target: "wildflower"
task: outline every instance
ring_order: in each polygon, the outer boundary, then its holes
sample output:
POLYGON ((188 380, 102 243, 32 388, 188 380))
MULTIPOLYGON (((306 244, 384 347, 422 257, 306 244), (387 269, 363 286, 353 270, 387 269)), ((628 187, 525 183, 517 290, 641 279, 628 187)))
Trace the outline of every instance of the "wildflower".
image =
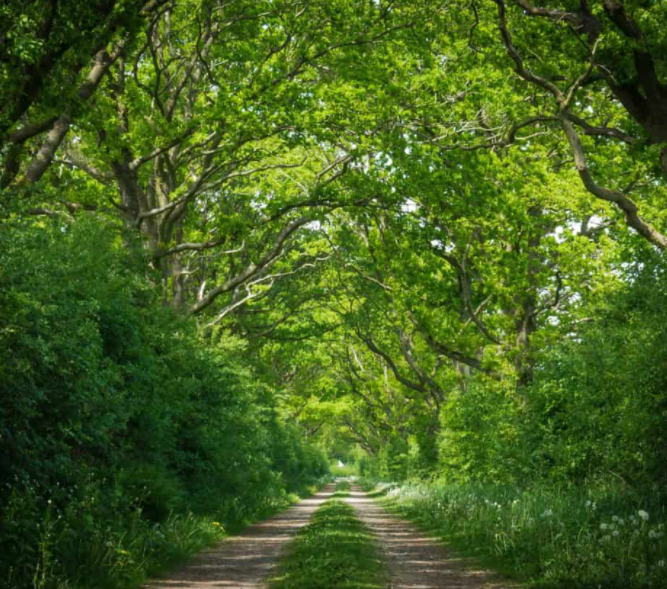
POLYGON ((604 531, 605 530, 607 530, 609 526, 605 523, 601 523, 600 525, 600 529, 604 531))
POLYGON ((590 500, 587 500, 585 504, 586 507, 590 507, 592 503, 590 500))
POLYGON ((643 510, 639 510, 638 513, 639 516, 642 520, 647 521, 648 521, 649 517, 649 513, 643 510))
POLYGON ((121 549, 119 551, 120 554, 126 555, 129 553, 125 550, 121 549))
POLYGON ((614 537, 618 537, 619 536, 619 532, 618 530, 614 530, 612 533, 614 537))
POLYGON ((544 517, 552 517, 553 515, 553 511, 550 509, 546 509, 542 515, 544 517))
POLYGON ((612 521, 617 522, 618 522, 620 518, 618 516, 614 515, 612 518, 612 521))
POLYGON ((665 560, 659 560, 657 564, 660 567, 664 567, 665 565, 665 560))

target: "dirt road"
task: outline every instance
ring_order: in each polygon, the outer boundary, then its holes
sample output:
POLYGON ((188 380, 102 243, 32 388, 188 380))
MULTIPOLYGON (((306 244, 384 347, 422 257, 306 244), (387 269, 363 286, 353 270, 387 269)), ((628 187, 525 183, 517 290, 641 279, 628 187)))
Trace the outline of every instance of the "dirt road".
POLYGON ((167 575, 146 585, 144 589, 238 589, 259 588, 263 586, 263 580, 270 576, 284 549, 299 529, 306 525, 317 508, 330 497, 334 490, 335 485, 331 484, 310 498, 267 520, 249 527, 241 535, 229 537, 219 544, 195 556, 189 563, 167 575))
POLYGON ((487 571, 482 570, 469 559, 464 559, 449 552, 435 540, 405 520, 390 514, 364 493, 358 485, 353 485, 348 501, 354 508, 357 515, 375 535, 382 548, 389 570, 389 575, 392 589, 510 589, 511 584, 504 583, 497 577, 487 571))
MULTIPOLYGON (((283 551, 299 529, 307 525, 316 509, 334 493, 334 485, 329 485, 320 492, 272 518, 248 528, 240 535, 228 538, 216 546, 199 554, 183 567, 164 577, 146 585, 144 589, 240 589, 261 588, 274 571, 283 551)), ((471 561, 454 555, 409 522, 390 514, 357 486, 353 484, 351 494, 345 500, 354 508, 357 515, 377 537, 388 567, 391 589, 510 589, 512 585, 504 583, 489 572, 481 570, 471 561)))

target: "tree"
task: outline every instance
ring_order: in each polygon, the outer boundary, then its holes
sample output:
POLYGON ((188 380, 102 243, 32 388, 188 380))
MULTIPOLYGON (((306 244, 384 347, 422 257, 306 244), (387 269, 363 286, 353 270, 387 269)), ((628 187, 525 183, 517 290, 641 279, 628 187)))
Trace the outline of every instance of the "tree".
MULTIPOLYGON (((85 113, 87 104, 109 69, 132 42, 143 22, 158 12, 167 0, 148 0, 144 2, 127 2, 123 0, 101 0, 89 3, 66 1, 39 0, 29 3, 10 1, 0 9, 0 26, 3 32, 0 42, 1 75, 3 82, 0 94, 0 150, 2 166, 1 188, 8 189, 18 177, 19 184, 31 184, 39 180, 51 164, 54 156, 75 120, 85 113)), ((6 193, 12 195, 16 187, 6 193)))

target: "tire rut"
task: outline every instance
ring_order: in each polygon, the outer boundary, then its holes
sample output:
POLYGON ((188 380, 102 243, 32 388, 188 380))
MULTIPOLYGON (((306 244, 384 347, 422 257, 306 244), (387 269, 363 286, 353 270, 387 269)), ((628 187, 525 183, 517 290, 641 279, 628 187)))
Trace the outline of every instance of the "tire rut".
POLYGON ((352 485, 350 496, 346 500, 355 510, 356 514, 376 537, 387 563, 391 589, 513 589, 515 585, 501 579, 493 573, 482 569, 471 559, 462 557, 449 551, 436 540, 407 521, 389 513, 362 491, 358 485, 352 485))
POLYGON ((231 536, 214 546, 198 554, 183 566, 167 574, 144 585, 144 589, 258 589, 263 587, 276 566, 285 548, 300 529, 307 525, 317 508, 333 494, 335 485, 331 484, 323 488, 320 492, 279 514, 259 523, 250 526, 237 536, 231 536))

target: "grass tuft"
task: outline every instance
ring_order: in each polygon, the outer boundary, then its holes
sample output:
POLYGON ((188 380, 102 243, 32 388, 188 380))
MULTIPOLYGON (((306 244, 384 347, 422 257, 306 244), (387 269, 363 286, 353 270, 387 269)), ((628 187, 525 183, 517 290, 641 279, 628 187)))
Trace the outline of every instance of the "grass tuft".
POLYGON ((349 482, 345 481, 341 481, 336 484, 335 491, 331 498, 343 498, 349 496, 350 490, 350 486, 349 482))

